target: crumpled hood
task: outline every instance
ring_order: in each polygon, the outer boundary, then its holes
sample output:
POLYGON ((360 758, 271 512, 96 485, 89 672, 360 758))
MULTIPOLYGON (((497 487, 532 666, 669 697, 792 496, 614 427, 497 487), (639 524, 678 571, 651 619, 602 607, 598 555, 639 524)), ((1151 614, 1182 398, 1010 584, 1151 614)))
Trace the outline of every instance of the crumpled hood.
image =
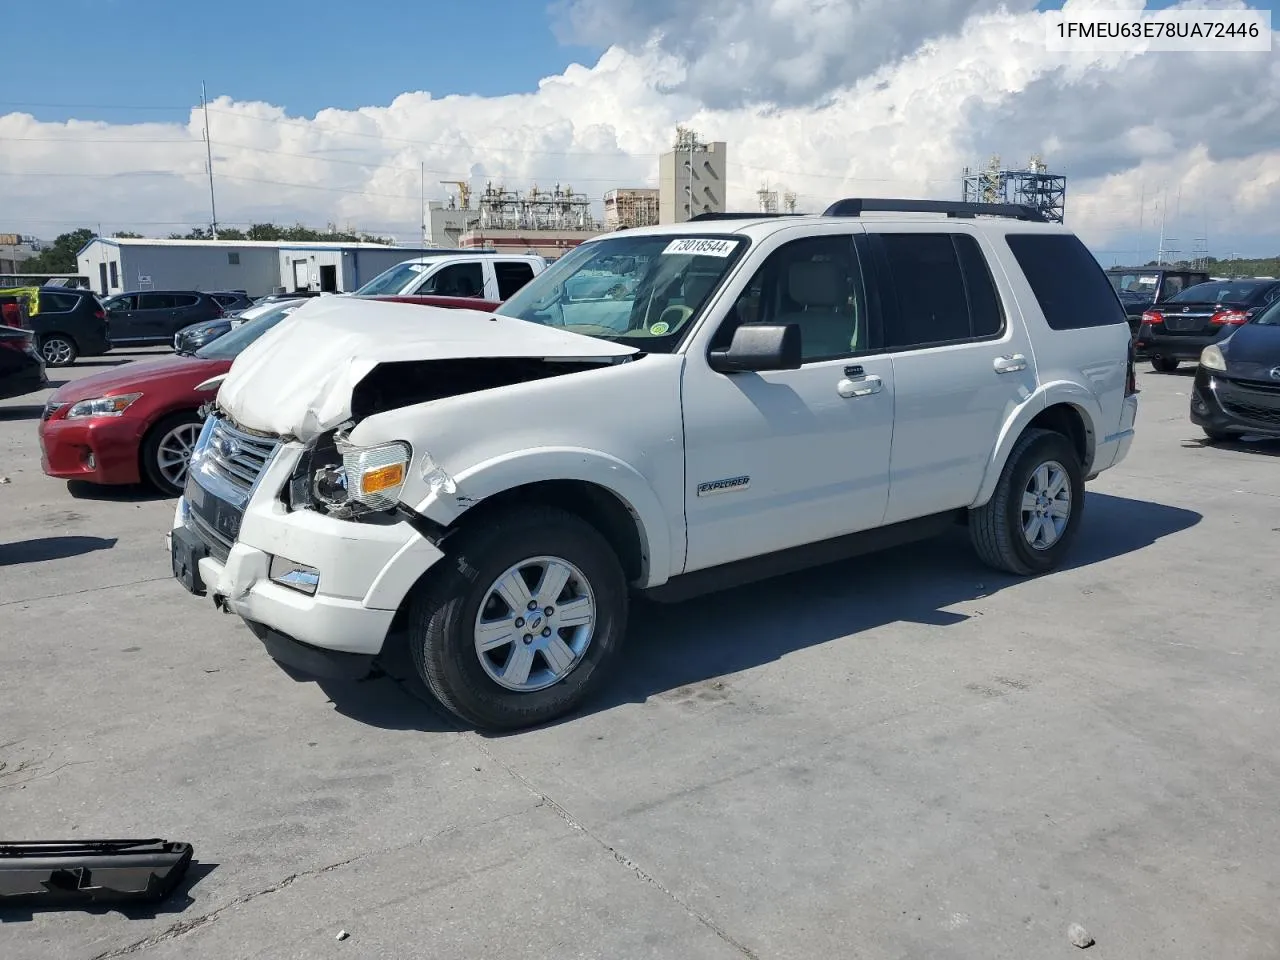
POLYGON ((550 327, 472 310, 449 309, 348 297, 328 297, 311 300, 252 344, 236 358, 217 395, 218 405, 243 427, 308 441, 350 418, 352 393, 357 384, 381 363, 426 360, 497 358, 613 358, 639 353, 632 348, 550 327))

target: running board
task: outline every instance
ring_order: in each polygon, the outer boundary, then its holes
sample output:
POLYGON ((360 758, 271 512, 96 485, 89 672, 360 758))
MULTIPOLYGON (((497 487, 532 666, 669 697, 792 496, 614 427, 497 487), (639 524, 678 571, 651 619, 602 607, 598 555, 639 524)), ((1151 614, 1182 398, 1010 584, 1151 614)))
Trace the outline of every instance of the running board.
POLYGON ((959 509, 883 526, 676 576, 659 586, 640 591, 641 596, 660 603, 673 603, 751 583, 937 536, 946 530, 967 523, 967 510, 959 509))

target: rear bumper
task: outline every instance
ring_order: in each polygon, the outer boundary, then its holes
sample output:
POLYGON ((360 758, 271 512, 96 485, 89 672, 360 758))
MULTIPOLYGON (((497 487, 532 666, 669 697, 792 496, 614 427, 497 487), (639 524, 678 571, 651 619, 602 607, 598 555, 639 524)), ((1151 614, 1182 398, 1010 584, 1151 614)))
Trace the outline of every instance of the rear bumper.
POLYGON ((1210 334, 1178 335, 1154 332, 1152 326, 1144 324, 1135 342, 1135 350, 1141 350, 1145 356, 1156 356, 1183 361, 1198 361, 1203 349, 1208 346, 1219 342, 1235 331, 1236 327, 1220 327, 1210 334))
POLYGON ((71 420, 59 419, 42 421, 38 430, 42 455, 42 469, 46 475, 60 479, 77 480, 106 485, 133 484, 140 482, 139 455, 141 441, 148 425, 140 420, 121 417, 71 420))
POLYGON ((1280 391, 1270 395, 1260 391, 1246 391, 1199 368, 1196 374, 1190 401, 1190 418, 1193 423, 1213 432, 1240 435, 1258 435, 1280 438, 1280 391))
POLYGON ((1099 443, 1095 452, 1092 473, 1096 474, 1119 464, 1125 459, 1131 447, 1135 435, 1136 419, 1138 411, 1138 395, 1131 395, 1124 398, 1121 419, 1117 430, 1103 438, 1099 443))
POLYGON ((104 355, 112 350, 112 345, 105 329, 99 333, 86 335, 82 337, 76 337, 76 343, 81 356, 95 357, 104 355))

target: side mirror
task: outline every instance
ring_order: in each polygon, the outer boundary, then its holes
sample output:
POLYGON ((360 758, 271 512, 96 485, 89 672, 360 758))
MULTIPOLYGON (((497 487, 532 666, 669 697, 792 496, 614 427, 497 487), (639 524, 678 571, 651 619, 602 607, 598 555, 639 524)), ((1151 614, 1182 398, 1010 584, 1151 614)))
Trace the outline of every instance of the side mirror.
POLYGON ((707 361, 712 370, 722 373, 799 369, 802 365, 801 334, 798 324, 766 325, 744 324, 735 329, 730 345, 726 350, 712 351, 707 361))

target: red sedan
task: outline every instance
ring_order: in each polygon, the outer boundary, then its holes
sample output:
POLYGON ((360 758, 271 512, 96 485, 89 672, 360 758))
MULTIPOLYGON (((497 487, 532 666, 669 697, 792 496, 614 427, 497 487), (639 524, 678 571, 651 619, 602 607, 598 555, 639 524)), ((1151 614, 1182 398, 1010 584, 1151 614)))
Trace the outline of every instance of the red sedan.
MULTIPOLYGON (((216 389, 197 389, 206 381, 227 371, 240 351, 308 300, 277 302, 259 311, 247 311, 242 324, 188 356, 170 356, 153 361, 129 363, 118 368, 65 383, 47 402, 39 428, 44 473, 53 477, 106 485, 135 484, 145 480, 167 495, 179 496, 185 483, 188 459, 203 424, 198 408, 215 397, 216 389)), ((395 297, 381 298, 436 306, 491 310, 499 305, 485 300, 437 297, 395 297)))

